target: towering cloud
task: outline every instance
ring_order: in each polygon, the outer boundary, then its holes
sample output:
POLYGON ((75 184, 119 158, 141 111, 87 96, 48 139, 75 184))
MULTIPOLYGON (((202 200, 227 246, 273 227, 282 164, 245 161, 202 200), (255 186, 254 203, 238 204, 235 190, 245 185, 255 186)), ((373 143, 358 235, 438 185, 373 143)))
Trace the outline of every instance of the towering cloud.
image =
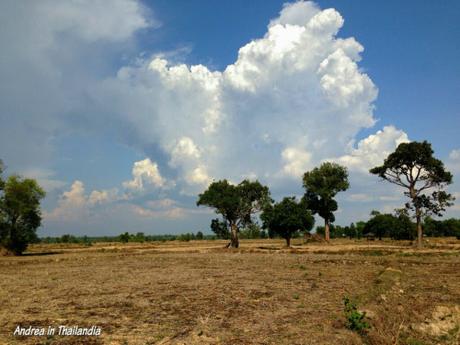
POLYGON ((371 80, 358 66, 363 47, 353 38, 341 39, 336 36, 344 21, 340 14, 333 9, 320 10, 315 4, 301 1, 284 6, 279 17, 271 21, 264 37, 252 41, 240 48, 237 60, 222 71, 213 71, 202 65, 188 66, 183 64, 175 65, 163 58, 155 57, 135 66, 126 66, 119 70, 116 78, 105 80, 98 88, 97 101, 107 105, 107 97, 114 101, 112 112, 134 129, 141 146, 157 145, 170 157, 169 164, 179 172, 178 182, 183 184, 182 188, 195 190, 193 184, 201 188, 213 178, 228 178, 237 180, 250 175, 269 180, 283 176, 297 176, 326 157, 341 156, 359 131, 374 124, 373 104, 378 92, 371 80))
MULTIPOLYGON (((48 180, 55 175, 46 163, 56 150, 58 140, 65 141, 66 135, 74 130, 89 133, 108 141, 118 140, 146 158, 133 163, 131 179, 124 177, 117 189, 94 191, 85 196, 82 184, 75 182, 48 218, 66 217, 64 210, 81 205, 85 209, 122 199, 144 208, 135 208, 138 214, 160 215, 135 198, 150 193, 153 198, 179 198, 200 192, 214 179, 226 178, 235 181, 250 177, 281 188, 299 180, 302 173, 326 160, 335 160, 349 167, 353 173, 362 174, 354 181, 353 200, 368 201, 362 186, 369 186, 369 179, 362 178, 370 166, 377 164, 400 143, 409 140, 404 132, 390 125, 364 139, 356 140, 360 131, 375 125, 374 106, 378 91, 372 80, 359 66, 364 47, 353 38, 339 38, 338 34, 345 21, 335 9, 321 9, 313 2, 300 1, 284 5, 276 19, 269 20, 264 36, 250 41, 239 49, 236 60, 221 70, 213 70, 207 66, 178 64, 162 55, 134 59, 115 70, 107 61, 120 61, 121 55, 136 56, 136 32, 159 25, 150 11, 137 0, 116 0, 107 5, 104 1, 58 3, 43 1, 25 7, 11 1, 1 5, 0 20, 5 30, 0 30, 0 41, 4 41, 0 74, 4 88, 0 96, 0 112, 2 127, 0 146, 12 148, 3 159, 13 165, 47 172, 48 180)), ((55 185, 62 186, 62 181, 53 180, 55 185)))

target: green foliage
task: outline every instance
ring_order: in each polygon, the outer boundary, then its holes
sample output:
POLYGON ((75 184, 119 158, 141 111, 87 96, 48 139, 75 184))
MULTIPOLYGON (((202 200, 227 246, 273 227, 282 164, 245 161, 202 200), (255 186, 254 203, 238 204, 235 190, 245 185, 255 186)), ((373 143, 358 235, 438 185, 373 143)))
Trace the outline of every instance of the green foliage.
POLYGON ((374 216, 365 224, 363 231, 364 234, 372 233, 381 240, 384 237, 391 237, 392 239, 399 240, 406 239, 410 240, 414 239, 416 230, 415 226, 407 215, 401 214, 397 216, 389 214, 382 214, 373 212, 374 216))
POLYGON ((354 223, 350 223, 352 224, 348 227, 345 227, 344 231, 344 235, 350 238, 350 239, 359 237, 358 236, 358 234, 357 229, 354 223))
POLYGON ((134 242, 138 242, 142 243, 146 241, 146 238, 144 233, 142 232, 137 232, 136 235, 133 236, 132 241, 134 242))
POLYGON ((250 224, 240 231, 240 237, 244 239, 256 239, 261 238, 261 229, 258 223, 253 223, 251 224, 250 224))
POLYGON ((0 192, 3 191, 4 187, 4 182, 2 178, 3 171, 4 169, 4 165, 2 160, 0 158, 0 192))
POLYGON ((196 239, 199 240, 203 240, 204 238, 204 236, 202 232, 200 231, 199 230, 196 234, 196 239))
POLYGON ((69 234, 65 234, 61 236, 60 243, 77 243, 79 242, 77 238, 74 236, 69 234))
MULTIPOLYGON (((12 175, 4 182, 1 178, 0 201, 0 245, 17 255, 26 250, 28 244, 37 241, 36 231, 41 224, 40 200, 45 197, 45 192, 34 179, 24 179, 16 175, 12 175)), ((4 167, 0 161, 0 173, 4 167)))
MULTIPOLYGON (((417 226, 421 226, 421 222, 422 217, 433 214, 439 216, 444 212, 447 207, 451 206, 454 198, 443 190, 448 185, 452 183, 452 174, 444 169, 444 165, 441 161, 433 157, 433 151, 429 142, 419 142, 401 143, 384 161, 383 165, 375 167, 369 172, 389 182, 397 185, 406 189, 404 193, 410 200, 405 206, 406 210, 413 211, 417 222, 417 226), (430 195, 428 192, 429 188, 433 190, 430 195)), ((420 229, 418 241, 421 246, 421 227, 420 229)))
POLYGON ((362 221, 358 221, 357 223, 356 221, 356 228, 357 238, 360 239, 363 237, 363 233, 366 222, 362 221))
POLYGON ((179 235, 177 239, 180 241, 184 241, 187 242, 194 239, 194 234, 192 233, 187 233, 179 235))
MULTIPOLYGON (((358 229, 353 222, 350 226, 330 225, 330 238, 341 238, 345 237, 354 238, 361 238, 362 236, 362 230, 358 229)), ((319 235, 324 235, 325 233, 325 227, 323 226, 317 226, 316 229, 316 233, 319 235)))
POLYGON ((426 217, 424 221, 425 235, 435 237, 450 236, 454 236, 460 239, 460 219, 451 218, 444 220, 435 220, 430 217, 426 217))
POLYGON ((303 186, 306 191, 303 200, 306 204, 313 214, 317 214, 324 219, 326 224, 333 223, 335 220, 334 212, 338 209, 338 205, 334 198, 338 192, 347 190, 349 188, 348 173, 346 168, 335 163, 326 162, 319 167, 315 168, 311 171, 304 174, 303 179, 303 186))
POLYGON ((346 320, 346 326, 351 330, 361 333, 370 328, 370 325, 365 321, 366 313, 364 312, 361 313, 358 309, 356 303, 352 302, 349 297, 345 296, 343 299, 344 307, 344 312, 346 320))
POLYGON ((296 232, 300 231, 305 232, 310 231, 314 224, 314 219, 310 212, 306 207, 305 203, 301 202, 297 202, 295 197, 285 197, 281 202, 271 205, 267 205, 260 217, 263 223, 263 227, 275 233, 287 240, 287 246, 290 246, 290 240, 296 232))
POLYGON ((125 243, 129 242, 130 238, 130 234, 127 232, 124 233, 119 235, 119 241, 123 243, 125 243))
MULTIPOLYGON (((238 231, 241 227, 245 227, 253 222, 252 216, 256 213, 261 211, 265 205, 271 202, 270 193, 268 187, 264 186, 257 181, 252 182, 248 180, 244 180, 239 185, 234 185, 225 180, 222 180, 211 183, 207 190, 198 196, 197 206, 207 206, 215 209, 215 212, 222 216, 227 229, 232 229, 232 240, 231 245, 238 248, 238 231)), ((220 231, 221 229, 217 227, 215 229, 220 231)), ((214 225, 211 222, 211 227, 214 225)))
POLYGON ((217 238, 224 239, 229 239, 230 237, 230 232, 227 226, 226 222, 220 221, 217 217, 216 219, 212 219, 211 224, 211 230, 216 234, 217 238))
POLYGON ((397 240, 414 240, 416 236, 416 224, 412 222, 409 216, 405 214, 400 214, 396 217, 398 221, 396 226, 389 231, 389 235, 392 239, 397 240))

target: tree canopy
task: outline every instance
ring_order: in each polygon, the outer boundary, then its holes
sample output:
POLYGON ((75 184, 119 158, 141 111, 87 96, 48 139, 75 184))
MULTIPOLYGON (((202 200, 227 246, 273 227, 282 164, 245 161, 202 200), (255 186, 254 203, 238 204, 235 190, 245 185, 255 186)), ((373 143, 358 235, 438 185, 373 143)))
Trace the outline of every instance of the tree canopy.
POLYGON ((3 247, 16 254, 20 254, 26 249, 28 244, 36 239, 36 231, 41 223, 40 201, 46 194, 34 179, 24 179, 16 175, 9 177, 3 185, 3 191, 0 197, 0 242, 3 247))
POLYGON ((335 163, 325 162, 319 167, 314 168, 313 170, 305 173, 303 177, 303 186, 306 191, 304 195, 304 200, 310 210, 315 214, 317 214, 325 220, 325 240, 330 241, 329 227, 335 220, 334 212, 338 209, 338 205, 334 198, 338 192, 347 190, 349 188, 348 173, 346 168, 335 163))
POLYGON ((365 224, 363 231, 364 234, 372 233, 381 240, 384 237, 390 237, 397 240, 406 239, 413 239, 414 237, 415 228, 414 225, 406 215, 402 214, 398 216, 390 214, 386 214, 374 213, 372 218, 365 224))
POLYGON ((2 175, 4 167, 3 164, 3 162, 0 158, 0 192, 2 191, 4 187, 4 183, 1 175, 2 175))
POLYGON ((285 197, 282 201, 273 205, 267 205, 267 206, 261 215, 261 219, 263 223, 263 227, 279 235, 285 239, 288 247, 290 246, 290 240, 294 234, 298 231, 306 232, 312 230, 314 223, 314 218, 306 207, 305 203, 301 202, 297 202, 295 197, 285 197))
POLYGON ((421 221, 423 216, 434 214, 440 216, 447 207, 452 205, 453 197, 443 190, 447 185, 452 183, 452 174, 445 169, 443 162, 433 156, 433 151, 430 143, 424 141, 420 142, 401 143, 384 161, 383 165, 370 169, 370 173, 377 175, 382 179, 406 189, 404 194, 411 199, 405 206, 408 211, 413 211, 417 226, 417 243, 420 248, 422 245, 422 226, 421 221), (428 189, 433 189, 430 194, 428 189))
POLYGON ((210 226, 212 231, 216 234, 217 238, 225 239, 229 239, 230 237, 230 232, 227 226, 226 222, 222 221, 217 218, 213 219, 212 218, 211 224, 210 226))
POLYGON ((246 180, 237 185, 233 185, 226 180, 222 180, 211 183, 207 190, 198 196, 197 206, 204 205, 215 209, 215 212, 222 215, 224 221, 231 232, 231 239, 230 246, 236 248, 239 246, 238 235, 239 228, 252 223, 252 216, 256 213, 261 211, 267 203, 271 202, 270 193, 268 187, 264 186, 259 182, 246 180))

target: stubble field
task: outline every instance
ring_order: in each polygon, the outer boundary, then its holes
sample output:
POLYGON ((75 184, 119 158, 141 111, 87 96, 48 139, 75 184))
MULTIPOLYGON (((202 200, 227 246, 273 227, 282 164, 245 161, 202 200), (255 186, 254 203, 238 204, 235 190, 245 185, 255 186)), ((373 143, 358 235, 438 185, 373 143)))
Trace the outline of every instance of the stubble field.
POLYGON ((283 240, 242 240, 240 250, 223 249, 224 241, 207 241, 115 244, 103 243, 88 247, 73 245, 32 245, 28 254, 21 257, 0 257, 0 344, 406 344, 411 345, 434 344, 460 344, 460 241, 453 239, 432 240, 423 251, 416 251, 406 242, 337 240, 328 245, 323 243, 301 244, 301 240, 293 240, 293 249, 285 249, 283 240), (16 336, 12 334, 18 325, 24 327, 56 327, 60 325, 86 327, 96 326, 101 328, 102 336, 16 336), (357 304, 359 309, 366 312, 370 329, 360 334, 347 328, 343 307, 343 296, 350 296, 357 304))

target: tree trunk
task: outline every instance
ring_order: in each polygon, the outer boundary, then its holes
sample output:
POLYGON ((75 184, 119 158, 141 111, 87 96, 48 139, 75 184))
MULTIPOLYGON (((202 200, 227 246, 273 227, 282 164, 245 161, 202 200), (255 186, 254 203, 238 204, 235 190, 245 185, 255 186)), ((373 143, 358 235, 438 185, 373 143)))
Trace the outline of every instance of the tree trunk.
POLYGON ((418 248, 422 248, 423 246, 423 234, 422 230, 421 217, 418 211, 415 211, 418 213, 416 217, 417 231, 417 246, 418 248))
POLYGON ((325 219, 325 240, 328 242, 330 242, 330 231, 329 220, 327 219, 325 219))
POLYGON ((415 202, 416 196, 416 191, 413 185, 410 188, 410 195, 412 199, 412 201, 415 206, 416 223, 417 229, 417 247, 422 249, 423 245, 422 239, 423 233, 422 235, 421 215, 421 211, 420 207, 417 206, 415 202))
POLYGON ((289 237, 286 238, 287 246, 287 247, 291 247, 290 242, 291 244, 291 238, 289 237))
POLYGON ((231 227, 231 238, 230 247, 234 248, 238 248, 239 246, 238 232, 238 228, 237 228, 236 224, 232 224, 231 227))

